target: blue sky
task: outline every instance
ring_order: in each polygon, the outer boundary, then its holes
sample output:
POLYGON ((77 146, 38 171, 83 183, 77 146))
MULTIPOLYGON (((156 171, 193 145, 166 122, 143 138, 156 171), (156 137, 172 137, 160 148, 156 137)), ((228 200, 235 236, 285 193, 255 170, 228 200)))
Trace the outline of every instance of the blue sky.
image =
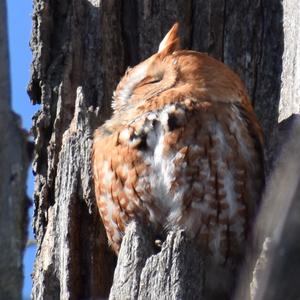
MULTIPOLYGON (((31 104, 26 92, 27 84, 29 80, 30 74, 31 52, 29 46, 29 42, 31 30, 32 0, 7 0, 9 38, 10 60, 11 83, 12 97, 12 104, 13 110, 19 114, 22 119, 23 127, 30 131, 32 123, 32 117, 38 107, 31 104)), ((26 249, 24 260, 24 274, 23 299, 30 299, 31 283, 31 275, 35 251, 35 247, 32 246, 26 249)), ((27 187, 27 192, 31 199, 32 198, 33 192, 33 178, 32 171, 29 169, 27 187)), ((33 235, 31 225, 32 207, 30 210, 29 238, 33 238, 33 235)))

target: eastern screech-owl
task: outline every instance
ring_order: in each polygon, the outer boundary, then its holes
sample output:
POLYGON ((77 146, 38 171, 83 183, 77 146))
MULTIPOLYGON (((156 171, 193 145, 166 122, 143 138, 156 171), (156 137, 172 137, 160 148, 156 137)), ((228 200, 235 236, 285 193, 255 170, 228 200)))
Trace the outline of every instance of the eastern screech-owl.
POLYGON ((133 218, 147 222, 159 236, 168 230, 184 229, 189 237, 193 239, 199 250, 212 263, 223 267, 230 264, 237 258, 243 256, 247 235, 259 201, 263 183, 262 150, 262 133, 242 82, 227 66, 204 53, 179 49, 178 25, 175 24, 160 44, 158 52, 133 68, 128 69, 114 92, 113 102, 114 116, 95 132, 93 154, 93 166, 97 202, 110 244, 117 254, 126 226, 133 218))

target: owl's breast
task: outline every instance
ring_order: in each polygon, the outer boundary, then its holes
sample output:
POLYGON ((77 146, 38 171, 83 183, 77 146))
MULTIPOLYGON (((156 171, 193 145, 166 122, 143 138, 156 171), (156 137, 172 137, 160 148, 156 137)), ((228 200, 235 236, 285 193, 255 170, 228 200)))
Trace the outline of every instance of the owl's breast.
MULTIPOLYGON (((262 177, 261 154, 258 148, 258 142, 237 107, 231 104, 199 102, 188 99, 183 103, 169 104, 157 110, 144 113, 130 122, 116 133, 109 135, 104 144, 109 149, 101 151, 102 169, 98 174, 100 182, 97 198, 104 223, 113 232, 122 232, 130 218, 140 218, 150 223, 154 228, 167 230, 179 228, 185 229, 192 238, 196 239, 202 250, 213 255, 220 262, 240 251, 248 229, 248 225, 252 218, 260 195, 262 177)), ((114 233, 111 241, 120 240, 120 236, 114 233)))

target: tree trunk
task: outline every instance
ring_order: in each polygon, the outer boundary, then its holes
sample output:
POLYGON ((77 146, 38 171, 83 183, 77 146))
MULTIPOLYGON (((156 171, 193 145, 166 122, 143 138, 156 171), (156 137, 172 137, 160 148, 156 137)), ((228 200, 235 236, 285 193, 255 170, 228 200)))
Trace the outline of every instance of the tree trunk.
POLYGON ((21 122, 18 116, 12 112, 10 100, 10 84, 9 63, 8 46, 6 16, 6 4, 4 0, 0 0, 0 60, 1 64, 0 71, 0 171, 0 299, 21 299, 23 277, 22 266, 23 253, 25 246, 27 235, 27 217, 29 201, 26 195, 26 183, 27 171, 29 163, 26 147, 26 138, 25 134, 20 127, 21 122))
POLYGON ((115 272, 113 284, 110 294, 109 300, 138 299, 199 299, 202 292, 203 270, 202 266, 203 262, 197 251, 186 237, 183 231, 170 232, 159 253, 153 247, 153 243, 148 231, 139 224, 132 223, 128 226, 119 255, 118 262, 115 272))
MULTIPOLYGON (((35 146, 34 170, 36 174, 34 226, 38 247, 33 278, 34 282, 32 295, 34 299, 89 299, 107 297, 112 283, 116 259, 108 249, 104 231, 96 208, 90 162, 93 130, 111 116, 111 95, 118 81, 128 65, 134 65, 156 51, 160 40, 176 20, 180 22, 182 43, 184 48, 207 52, 213 56, 222 60, 238 73, 245 82, 266 136, 266 169, 271 170, 276 142, 279 102, 289 107, 292 100, 280 98, 284 47, 283 20, 291 20, 287 14, 293 14, 294 10, 284 10, 280 0, 248 0, 244 1, 224 0, 173 0, 169 1, 147 0, 110 1, 92 0, 34 0, 33 29, 31 44, 33 52, 32 77, 29 86, 29 93, 33 102, 42 104, 40 111, 36 114, 34 122, 35 146)), ((117 295, 124 286, 124 298, 138 295, 148 298, 160 298, 157 288, 166 287, 164 296, 170 295, 186 298, 190 295, 200 293, 201 289, 197 275, 192 278, 190 294, 183 295, 183 290, 187 288, 184 280, 187 270, 182 267, 186 264, 191 268, 190 274, 195 274, 195 270, 201 271, 201 261, 192 262, 189 257, 193 251, 188 245, 183 232, 171 233, 161 252, 155 257, 147 258, 156 251, 147 247, 143 238, 147 234, 147 229, 137 230, 133 223, 127 234, 121 252, 125 253, 119 261, 111 296, 112 299, 122 299, 117 295), (168 285, 171 274, 178 276, 178 285, 168 285), (125 273, 130 274, 127 284, 122 285, 120 281, 125 273), (159 275, 153 269, 156 264, 161 265, 159 275)), ((294 73, 288 69, 283 82, 294 73)))
POLYGON ((299 158, 300 148, 300 117, 283 122, 284 127, 290 123, 288 132, 283 126, 279 126, 279 135, 283 134, 288 137, 289 141, 284 145, 265 193, 264 202, 260 212, 256 227, 256 231, 263 246, 262 252, 255 265, 254 272, 254 277, 252 280, 252 293, 255 300, 263 300, 300 299, 300 289, 298 283, 300 272, 300 263, 299 259, 300 247, 300 239, 299 235, 300 227, 300 162, 299 158))

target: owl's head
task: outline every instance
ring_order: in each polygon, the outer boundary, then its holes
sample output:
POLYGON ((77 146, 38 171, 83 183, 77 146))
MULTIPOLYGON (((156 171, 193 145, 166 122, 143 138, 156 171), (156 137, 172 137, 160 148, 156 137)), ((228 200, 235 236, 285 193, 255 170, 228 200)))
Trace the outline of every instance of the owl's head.
POLYGON ((176 78, 175 66, 168 65, 165 59, 175 51, 179 49, 180 40, 178 35, 179 25, 176 22, 161 42, 157 52, 153 55, 133 68, 128 68, 125 74, 119 83, 115 91, 114 92, 112 105, 115 110, 121 110, 134 102, 132 101, 141 98, 144 100, 149 98, 161 91, 170 87, 174 82, 176 78))
POLYGON ((133 68, 128 68, 125 74, 118 85, 114 93, 112 106, 115 112, 119 112, 134 106, 142 101, 150 101, 159 95, 160 96, 171 90, 173 91, 172 96, 177 95, 177 102, 179 93, 199 100, 205 98, 206 101, 241 102, 250 109, 250 103, 248 99, 247 93, 240 78, 223 63, 209 56, 205 53, 201 53, 194 51, 184 50, 180 50, 180 41, 178 33, 180 25, 176 22, 163 39, 160 44, 157 52, 150 57, 133 68))

